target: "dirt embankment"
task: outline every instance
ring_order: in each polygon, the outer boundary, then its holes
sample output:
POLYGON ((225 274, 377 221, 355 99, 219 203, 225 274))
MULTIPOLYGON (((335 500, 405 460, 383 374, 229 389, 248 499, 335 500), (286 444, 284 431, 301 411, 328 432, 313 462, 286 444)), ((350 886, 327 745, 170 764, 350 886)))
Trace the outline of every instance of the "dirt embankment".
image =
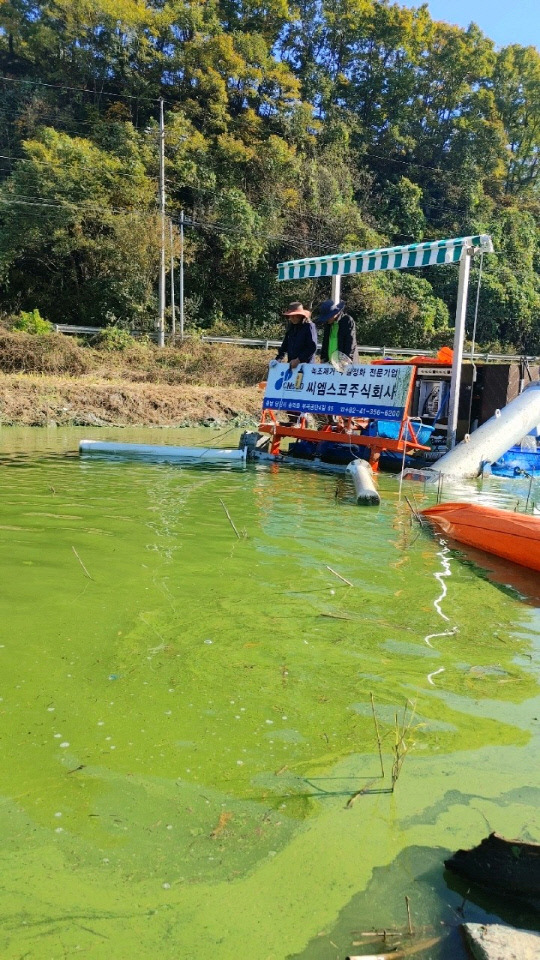
POLYGON ((212 387, 130 383, 125 381, 101 380, 87 377, 73 378, 14 374, 0 376, 0 424, 51 425, 118 425, 184 426, 209 423, 222 423, 235 418, 240 422, 255 418, 260 408, 260 392, 255 388, 212 387))
POLYGON ((260 409, 261 394, 256 384, 265 378, 270 354, 263 351, 186 341, 181 347, 158 349, 151 345, 136 345, 124 351, 108 352, 83 346, 61 335, 33 336, 0 330, 0 423, 43 426, 48 424, 177 426, 221 422, 236 419, 240 422, 256 418, 260 409))

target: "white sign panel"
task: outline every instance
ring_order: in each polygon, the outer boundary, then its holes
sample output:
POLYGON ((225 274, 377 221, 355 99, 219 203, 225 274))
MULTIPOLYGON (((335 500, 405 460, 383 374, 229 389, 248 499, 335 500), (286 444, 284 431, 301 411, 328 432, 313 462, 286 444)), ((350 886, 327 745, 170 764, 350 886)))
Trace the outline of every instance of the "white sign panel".
POLYGON ((350 417, 365 417, 398 421, 402 420, 414 366, 409 365, 375 364, 351 364, 342 373, 330 365, 300 364, 294 371, 285 363, 274 363, 269 369, 262 409, 287 410, 350 417))

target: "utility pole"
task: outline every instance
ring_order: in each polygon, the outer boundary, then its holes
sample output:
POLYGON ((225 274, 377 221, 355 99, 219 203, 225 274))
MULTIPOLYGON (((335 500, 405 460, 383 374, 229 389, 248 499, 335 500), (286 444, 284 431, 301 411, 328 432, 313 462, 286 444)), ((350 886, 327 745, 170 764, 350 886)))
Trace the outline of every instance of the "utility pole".
POLYGON ((170 249, 170 284, 171 304, 172 326, 171 332, 172 334, 172 342, 174 346, 176 328, 175 305, 174 274, 174 258, 173 235, 173 227, 172 218, 169 219, 170 249))
POLYGON ((464 248, 461 255, 459 271, 458 288, 453 355, 447 428, 447 449, 451 450, 455 447, 458 418, 461 378, 461 370, 463 358, 468 287, 471 259, 474 251, 472 247, 464 248))
POLYGON ((183 341, 184 333, 184 212, 182 209, 180 216, 180 237, 181 243, 180 256, 179 273, 180 325, 180 337, 183 341))
POLYGON ((159 133, 159 199, 161 222, 161 240, 159 286, 159 310, 158 333, 158 346, 163 347, 165 340, 165 281, 166 277, 165 262, 165 144, 164 111, 163 98, 160 98, 159 133))

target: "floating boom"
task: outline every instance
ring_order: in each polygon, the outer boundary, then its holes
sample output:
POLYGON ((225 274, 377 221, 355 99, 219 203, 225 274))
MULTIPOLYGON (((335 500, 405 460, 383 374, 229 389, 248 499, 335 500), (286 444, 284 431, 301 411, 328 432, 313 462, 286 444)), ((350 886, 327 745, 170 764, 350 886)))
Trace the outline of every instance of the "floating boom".
POLYGON ((80 440, 79 450, 81 455, 90 456, 136 459, 138 458, 176 462, 182 462, 202 465, 206 463, 229 464, 233 466, 245 467, 247 448, 239 449, 183 447, 168 445, 154 445, 86 440, 80 440))

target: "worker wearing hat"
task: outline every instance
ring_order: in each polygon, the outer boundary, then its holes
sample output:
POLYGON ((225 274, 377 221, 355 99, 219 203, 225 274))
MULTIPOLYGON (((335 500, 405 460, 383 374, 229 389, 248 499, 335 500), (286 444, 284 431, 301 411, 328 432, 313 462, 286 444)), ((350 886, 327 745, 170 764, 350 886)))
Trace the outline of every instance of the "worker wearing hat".
POLYGON ((317 336, 315 326, 311 319, 311 312, 303 307, 302 303, 296 301, 289 304, 283 314, 289 321, 288 327, 278 353, 276 360, 283 361, 286 357, 292 370, 300 364, 314 362, 317 348, 317 336))
POLYGON ((324 325, 320 358, 322 363, 331 362, 334 355, 339 354, 348 357, 352 363, 357 362, 357 345, 355 324, 353 318, 344 312, 345 302, 330 299, 325 301, 320 305, 317 325, 324 325))

